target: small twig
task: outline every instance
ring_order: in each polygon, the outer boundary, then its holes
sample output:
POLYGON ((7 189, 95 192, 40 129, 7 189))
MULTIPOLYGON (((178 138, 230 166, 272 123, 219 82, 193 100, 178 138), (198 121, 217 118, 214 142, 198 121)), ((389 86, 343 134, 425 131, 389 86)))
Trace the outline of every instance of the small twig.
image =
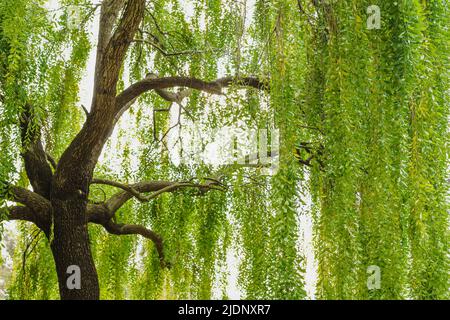
POLYGON ((89 114, 89 112, 83 104, 81 104, 81 108, 82 108, 86 116, 86 118, 89 117, 90 112, 89 114))

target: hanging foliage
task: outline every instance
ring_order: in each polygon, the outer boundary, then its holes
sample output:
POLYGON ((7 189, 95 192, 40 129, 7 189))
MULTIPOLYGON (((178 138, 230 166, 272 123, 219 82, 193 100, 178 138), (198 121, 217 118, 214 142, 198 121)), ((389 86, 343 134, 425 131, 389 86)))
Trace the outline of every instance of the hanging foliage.
POLYGON ((9 299, 231 299, 449 299, 448 155, 450 12, 445 0, 415 1, 197 0, 105 0, 98 5, 85 0, 59 0, 56 7, 45 1, 1 0, 0 15, 0 220, 25 220, 14 223, 17 241, 8 293, 9 299), (84 270, 82 290, 65 290, 68 262, 84 270), (305 216, 312 219, 312 248, 304 244, 305 216), (237 278, 237 288, 230 289, 231 278, 237 278), (372 283, 372 270, 380 274, 372 283), (92 106, 82 105, 88 97, 92 106))

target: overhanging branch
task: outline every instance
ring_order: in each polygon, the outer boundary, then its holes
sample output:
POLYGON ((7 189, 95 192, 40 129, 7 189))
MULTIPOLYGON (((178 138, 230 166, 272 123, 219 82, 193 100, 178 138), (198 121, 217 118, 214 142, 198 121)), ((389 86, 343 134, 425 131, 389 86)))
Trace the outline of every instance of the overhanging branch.
POLYGON ((111 234, 118 235, 140 235, 150 240, 154 243, 159 256, 160 262, 162 267, 169 267, 170 269, 170 265, 165 259, 163 248, 163 241, 161 237, 153 231, 140 225, 128 224, 118 224, 111 221, 106 222, 108 223, 103 224, 105 230, 111 234))
POLYGON ((113 221, 114 213, 110 211, 105 204, 98 204, 92 205, 92 204, 87 207, 88 221, 91 223, 97 224, 103 226, 106 231, 111 234, 118 235, 140 235, 150 240, 154 243, 160 259, 161 267, 170 267, 169 263, 165 261, 163 249, 163 241, 161 237, 153 231, 141 225, 131 224, 119 224, 113 221))
POLYGON ((147 91, 165 89, 177 87, 183 87, 198 90, 212 94, 222 94, 222 89, 234 85, 244 87, 251 87, 262 90, 268 89, 268 84, 253 77, 227 77, 218 79, 214 81, 204 81, 196 78, 186 77, 170 77, 156 78, 151 74, 144 79, 130 86, 117 96, 116 100, 117 112, 121 112, 124 107, 131 101, 147 91))
POLYGON ((110 199, 106 201, 105 205, 112 215, 129 200, 134 197, 142 202, 147 202, 155 198, 164 193, 169 193, 184 188, 197 188, 202 194, 210 190, 214 189, 223 191, 220 182, 214 179, 208 179, 205 183, 201 184, 189 182, 150 181, 146 182, 142 182, 130 185, 104 179, 93 179, 91 184, 99 184, 108 185, 122 189, 122 191, 113 195, 110 199), (152 194, 146 195, 143 193, 151 193, 152 194))

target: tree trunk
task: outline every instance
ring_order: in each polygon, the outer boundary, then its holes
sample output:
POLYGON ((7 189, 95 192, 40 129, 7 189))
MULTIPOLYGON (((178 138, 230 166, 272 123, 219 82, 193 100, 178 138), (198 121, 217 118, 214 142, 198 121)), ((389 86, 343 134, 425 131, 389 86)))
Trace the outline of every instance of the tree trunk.
POLYGON ((99 300, 99 288, 98 277, 91 252, 88 231, 88 225, 86 213, 86 201, 82 195, 78 194, 62 199, 52 199, 53 211, 53 239, 51 247, 55 262, 58 279, 61 300, 99 300), (79 287, 74 288, 74 279, 79 275, 79 287), (79 269, 79 274, 76 274, 79 269))

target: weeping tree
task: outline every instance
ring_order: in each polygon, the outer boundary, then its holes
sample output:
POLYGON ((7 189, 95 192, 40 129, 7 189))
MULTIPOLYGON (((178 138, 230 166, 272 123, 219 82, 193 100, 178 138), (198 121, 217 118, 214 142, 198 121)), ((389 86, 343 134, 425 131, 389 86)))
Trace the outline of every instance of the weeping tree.
MULTIPOLYGON (((313 250, 317 267, 316 297, 323 299, 448 299, 448 185, 446 181, 448 140, 449 10, 446 1, 405 1, 373 3, 365 0, 345 1, 253 1, 195 0, 187 2, 172 0, 105 0, 96 5, 83 0, 60 0, 58 10, 47 7, 46 1, 4 0, 0 5, 0 159, 1 220, 17 220, 18 241, 8 296, 21 299, 178 298, 226 298, 229 253, 234 251, 239 261, 239 283, 246 298, 305 299, 306 250, 300 238, 302 215, 313 219, 313 250), (197 154, 187 152, 182 127, 193 133, 196 122, 204 132, 239 122, 252 129, 279 128, 280 150, 263 150, 279 160, 278 168, 269 176, 259 156, 247 155, 240 164, 216 166, 191 162, 197 154), (79 97, 90 53, 94 53, 92 103, 88 109, 80 104, 79 97), (376 265, 381 271, 381 286, 367 288, 367 267, 376 265), (379 28, 369 28, 370 10, 376 4, 382 19, 379 28), (76 288, 70 285, 74 265, 80 270, 80 285, 76 288), (176 149, 188 161, 175 165, 170 152, 176 149), (175 142, 169 143, 174 129, 179 133, 175 142), (92 29, 99 30, 93 42, 92 29)), ((194 141, 194 150, 204 149, 203 141, 194 141)))

